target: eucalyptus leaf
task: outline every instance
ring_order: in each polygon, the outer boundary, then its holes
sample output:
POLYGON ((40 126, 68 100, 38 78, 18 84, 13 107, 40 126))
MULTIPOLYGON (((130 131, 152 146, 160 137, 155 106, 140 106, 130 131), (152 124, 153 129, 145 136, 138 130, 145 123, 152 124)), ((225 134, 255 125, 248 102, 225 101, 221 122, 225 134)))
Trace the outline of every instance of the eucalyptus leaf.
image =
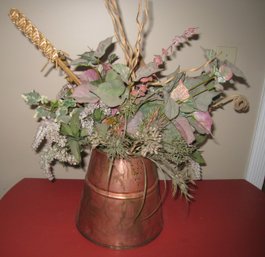
POLYGON ((119 75, 113 70, 109 70, 106 75, 105 81, 106 80, 108 82, 110 82, 119 78, 119 75))
POLYGON ((225 64, 230 68, 235 76, 245 79, 245 75, 244 74, 240 69, 230 62, 226 60, 224 63, 225 64))
POLYGON ((206 91, 200 94, 195 97, 194 98, 195 105, 198 110, 205 112, 209 111, 208 110, 209 105, 211 104, 213 99, 216 95, 208 91, 206 91))
POLYGON ((124 101, 127 96, 124 94, 123 94, 125 91, 125 87, 122 81, 120 80, 114 80, 111 82, 105 82, 99 85, 97 89, 94 91, 95 93, 104 103, 110 107, 115 107, 121 105, 124 101))
POLYGON ((217 56, 216 52, 212 49, 208 49, 202 48, 202 49, 204 53, 204 55, 207 60, 211 60, 215 58, 217 56))
POLYGON ((112 41, 113 37, 109 37, 107 38, 99 43, 99 44, 95 52, 95 56, 98 58, 101 58, 105 53, 107 49, 112 43, 112 41))
POLYGON ((167 116, 169 120, 171 120, 177 117, 179 113, 179 106, 170 96, 166 102, 164 111, 166 116, 167 116))
POLYGON ((78 58, 78 59, 71 61, 71 65, 74 66, 78 66, 76 67, 81 66, 88 66, 92 63, 87 60, 82 58, 78 58))
POLYGON ((190 114, 188 113, 193 113, 195 110, 194 104, 192 100, 187 100, 189 101, 186 101, 180 105, 180 111, 183 113, 190 114))
POLYGON ((142 78, 144 77, 148 77, 162 70, 163 69, 158 68, 158 67, 155 62, 151 62, 139 68, 136 72, 136 77, 134 81, 138 81, 142 78))
POLYGON ((128 84, 128 80, 130 72, 129 66, 128 68, 127 66, 123 64, 118 63, 113 65, 112 66, 112 67, 120 76, 123 81, 128 84))
POLYGON ((167 144, 171 144, 173 140, 179 139, 181 136, 177 129, 176 130, 176 126, 175 126, 171 123, 169 123, 164 130, 163 137, 163 142, 167 143, 164 145, 166 146, 167 144))
POLYGON ((73 66, 93 66, 93 65, 98 63, 98 59, 95 55, 95 52, 93 51, 88 51, 90 52, 86 52, 79 56, 81 57, 77 59, 72 61, 71 64, 73 66))
POLYGON ((178 85, 178 82, 184 77, 184 73, 182 72, 180 72, 180 67, 178 67, 174 72, 167 76, 167 79, 171 79, 171 81, 167 84, 164 86, 164 90, 168 92, 169 93, 171 92, 176 85, 178 85))

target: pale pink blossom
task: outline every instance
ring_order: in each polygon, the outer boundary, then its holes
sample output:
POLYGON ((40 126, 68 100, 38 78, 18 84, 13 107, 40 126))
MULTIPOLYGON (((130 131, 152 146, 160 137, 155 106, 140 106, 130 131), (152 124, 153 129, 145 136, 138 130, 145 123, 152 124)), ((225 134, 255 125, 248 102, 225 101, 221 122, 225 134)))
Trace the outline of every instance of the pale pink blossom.
POLYGON ((142 84, 138 86, 140 91, 144 93, 148 92, 146 91, 148 90, 146 85, 142 84))
POLYGON ((140 79, 140 82, 144 83, 151 82, 153 81, 153 77, 151 76, 147 77, 144 77, 140 79))
POLYGON ((168 50, 169 49, 162 48, 162 55, 167 56, 169 55, 168 50))
POLYGON ((193 35, 197 34, 197 28, 193 27, 186 29, 183 34, 183 38, 184 37, 188 39, 192 37, 193 35))
POLYGON ((153 61, 157 66, 159 66, 163 64, 163 61, 161 56, 159 55, 155 55, 153 61))
POLYGON ((188 89, 187 89, 182 80, 180 80, 179 83, 175 89, 173 89, 170 95, 171 98, 176 101, 181 100, 179 101, 184 101, 188 99, 190 97, 188 89))
POLYGON ((177 46, 185 42, 186 40, 184 37, 180 36, 175 36, 172 42, 173 45, 177 46))
POLYGON ((194 117, 198 122, 205 130, 206 135, 211 133, 212 125, 213 123, 212 118, 209 113, 210 112, 206 112, 198 111, 193 113, 194 117))
POLYGON ((222 77, 225 81, 230 81, 228 80, 232 79, 233 75, 233 73, 230 67, 229 67, 225 64, 221 65, 219 68, 219 72, 222 77))
POLYGON ((142 84, 141 85, 137 85, 131 92, 131 96, 132 95, 136 97, 146 96, 145 95, 148 89, 146 85, 142 84))

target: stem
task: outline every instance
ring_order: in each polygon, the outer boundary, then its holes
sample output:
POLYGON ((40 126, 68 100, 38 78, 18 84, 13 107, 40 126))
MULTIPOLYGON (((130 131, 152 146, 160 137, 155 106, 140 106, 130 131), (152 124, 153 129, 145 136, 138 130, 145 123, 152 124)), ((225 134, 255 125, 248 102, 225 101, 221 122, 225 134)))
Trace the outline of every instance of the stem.
POLYGON ((200 86, 209 82, 216 76, 214 75, 212 75, 209 79, 199 83, 200 84, 198 84, 194 86, 190 89, 189 88, 189 92, 200 86))

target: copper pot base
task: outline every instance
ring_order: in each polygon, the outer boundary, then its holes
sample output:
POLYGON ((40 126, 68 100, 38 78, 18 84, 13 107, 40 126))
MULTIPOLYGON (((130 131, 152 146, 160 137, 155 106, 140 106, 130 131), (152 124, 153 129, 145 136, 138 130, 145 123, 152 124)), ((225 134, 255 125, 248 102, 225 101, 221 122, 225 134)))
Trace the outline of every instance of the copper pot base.
POLYGON ((76 223, 78 230, 84 237, 97 244, 106 247, 114 249, 125 249, 132 248, 144 245, 155 239, 160 233, 163 227, 161 203, 156 167, 150 160, 140 157, 127 160, 121 159, 116 159, 113 164, 111 175, 109 178, 109 167, 110 163, 106 154, 97 150, 93 150, 84 184, 84 188, 76 223))

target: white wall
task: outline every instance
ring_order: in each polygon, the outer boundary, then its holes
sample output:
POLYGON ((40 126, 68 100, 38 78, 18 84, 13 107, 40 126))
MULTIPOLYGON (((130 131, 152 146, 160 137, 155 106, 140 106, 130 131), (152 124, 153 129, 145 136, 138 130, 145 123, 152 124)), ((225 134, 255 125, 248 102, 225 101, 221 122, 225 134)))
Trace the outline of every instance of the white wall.
MULTIPOLYGON (((265 20, 264 12, 265 8, 264 0, 170 0, 152 0, 151 26, 146 43, 146 59, 152 59, 153 54, 160 53, 161 49, 169 44, 174 36, 181 33, 189 26, 198 26, 200 30, 200 39, 192 42, 190 47, 185 47, 168 65, 170 70, 180 64, 183 68, 197 66, 204 62, 200 47, 211 48, 218 46, 228 46, 237 47, 238 51, 236 64, 246 75, 250 87, 238 84, 237 89, 249 99, 251 106, 249 113, 245 114, 234 113, 231 106, 225 106, 225 111, 219 110, 214 114, 215 126, 214 136, 217 142, 210 140, 204 147, 204 156, 208 164, 204 169, 204 178, 243 178, 245 173, 263 84, 265 67, 265 54, 264 50, 265 40, 264 28, 265 20)), ((29 17, 56 47, 69 53, 72 58, 86 50, 88 46, 95 48, 99 41, 113 34, 113 27, 103 1, 81 0, 34 1, 30 0, 0 0, 0 33, 1 37, 0 54, 1 59, 0 68, 1 81, 0 108, 1 115, 0 136, 1 147, 0 152, 0 195, 7 191, 10 187, 24 177, 43 177, 42 173, 39 168, 38 157, 31 149, 31 143, 37 124, 32 118, 33 113, 24 103, 20 95, 33 89, 49 97, 55 97, 56 93, 64 83, 63 77, 58 76, 58 71, 52 71, 48 77, 44 77, 40 70, 47 61, 15 27, 8 18, 9 9, 13 7, 18 8, 29 17)), ((135 19, 137 8, 137 0, 122 0, 120 4, 127 32, 131 41, 135 39, 136 30, 135 19)), ((85 171, 67 168, 57 165, 55 171, 57 178, 83 178, 85 171)))

